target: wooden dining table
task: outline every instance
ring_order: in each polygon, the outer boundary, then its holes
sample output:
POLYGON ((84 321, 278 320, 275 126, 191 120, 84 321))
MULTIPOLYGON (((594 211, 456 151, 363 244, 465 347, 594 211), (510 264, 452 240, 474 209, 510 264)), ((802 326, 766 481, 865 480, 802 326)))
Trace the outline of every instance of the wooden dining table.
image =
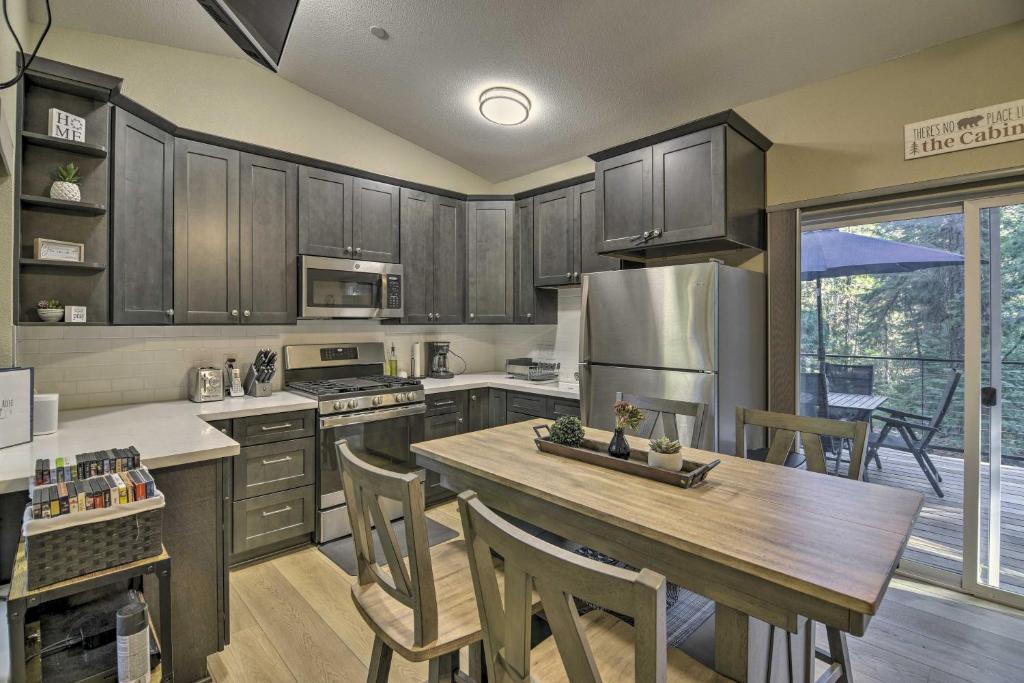
MULTIPOLYGON (((798 662, 799 681, 813 679, 814 621, 860 637, 882 600, 924 499, 919 493, 818 474, 700 450, 684 449, 684 459, 701 463, 722 459, 702 485, 688 489, 538 451, 532 427, 546 421, 534 420, 413 444, 418 464, 441 475, 443 484, 456 491, 473 489, 487 505, 569 540, 586 545, 639 569, 645 567, 665 575, 668 580, 716 602, 714 668, 736 681, 764 680, 770 624, 795 634, 798 662)), ((608 442, 612 434, 588 427, 587 437, 608 442)), ((644 440, 630 438, 633 448, 647 448, 644 440)))

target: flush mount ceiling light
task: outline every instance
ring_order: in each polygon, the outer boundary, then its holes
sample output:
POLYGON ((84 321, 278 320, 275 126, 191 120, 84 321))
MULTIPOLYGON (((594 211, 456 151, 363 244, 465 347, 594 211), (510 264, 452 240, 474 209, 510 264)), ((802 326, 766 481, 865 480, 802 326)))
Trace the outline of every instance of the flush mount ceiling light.
POLYGON ((495 87, 485 90, 479 97, 479 110, 482 116, 493 123, 509 126, 521 124, 527 120, 531 107, 531 102, 524 94, 514 89, 506 87, 495 87))

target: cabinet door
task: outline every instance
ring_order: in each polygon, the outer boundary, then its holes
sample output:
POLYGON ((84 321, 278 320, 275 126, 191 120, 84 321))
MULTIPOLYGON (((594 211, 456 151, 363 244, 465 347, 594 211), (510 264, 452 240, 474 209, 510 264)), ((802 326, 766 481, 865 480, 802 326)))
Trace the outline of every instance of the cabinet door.
POLYGON ((620 263, 618 259, 599 255, 598 250, 598 244, 596 226, 595 182, 591 181, 577 186, 573 188, 573 204, 577 254, 574 270, 581 274, 620 269, 620 263))
POLYGON ((173 322, 173 260, 174 256, 173 191, 174 144, 173 136, 120 109, 115 108, 115 142, 113 180, 111 286, 113 324, 168 324, 173 322))
POLYGON ((505 390, 495 389, 489 389, 489 423, 490 427, 496 427, 506 424, 506 408, 507 394, 505 390))
POLYGON ((575 246, 573 212, 573 188, 565 188, 534 197, 534 286, 550 286, 574 283, 574 272, 576 250, 575 246))
POLYGON ((433 299, 435 267, 433 237, 435 208, 433 195, 403 188, 400 194, 401 200, 400 237, 402 249, 404 310, 403 322, 413 324, 426 324, 433 321, 434 303, 433 299))
POLYGON ((636 246, 634 238, 653 227, 652 210, 652 148, 648 147, 597 162, 595 170, 595 189, 596 193, 595 210, 598 238, 598 252, 606 252, 636 246))
POLYGON ((655 145, 653 149, 654 182, 653 227, 662 234, 647 244, 669 244, 725 236, 724 127, 720 126, 655 145))
POLYGON ((196 324, 209 323, 225 324, 239 322, 239 155, 237 151, 178 138, 175 145, 174 192, 174 323, 196 324))
POLYGON ((465 420, 461 411, 455 411, 444 414, 429 416, 424 419, 424 440, 427 441, 456 435, 465 431, 465 420))
POLYGON ((399 215, 400 195, 398 186, 359 178, 354 181, 352 236, 354 259, 390 263, 399 263, 400 226, 399 215))
POLYGON ((534 197, 517 200, 514 213, 515 228, 514 233, 514 258, 515 292, 514 302, 515 322, 519 324, 529 324, 534 322, 536 311, 536 302, 534 282, 534 228, 533 224, 534 214, 534 197))
POLYGON ((241 279, 240 296, 243 322, 258 324, 294 324, 297 318, 297 219, 298 207, 297 166, 292 163, 244 153, 240 156, 240 267, 241 279))
POLYGON ((514 201, 480 201, 468 203, 468 259, 467 278, 468 300, 468 322, 509 324, 514 321, 513 308, 514 282, 513 259, 513 219, 514 201))
POLYGON ((304 166, 299 168, 299 252, 303 254, 332 257, 352 258, 353 177, 337 173, 304 166))
POLYGON ((468 431, 474 431, 489 428, 489 414, 490 410, 489 401, 489 390, 485 388, 483 389, 473 389, 468 391, 468 431))
POLYGON ((433 322, 443 324, 462 324, 465 320, 466 292, 466 204, 462 201, 435 196, 433 250, 433 322))

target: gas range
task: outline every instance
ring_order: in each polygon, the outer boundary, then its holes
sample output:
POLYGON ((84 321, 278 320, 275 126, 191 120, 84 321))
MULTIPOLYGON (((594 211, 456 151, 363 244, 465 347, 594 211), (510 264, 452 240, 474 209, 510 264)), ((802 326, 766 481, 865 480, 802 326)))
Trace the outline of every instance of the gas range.
POLYGON ((321 416, 362 411, 423 402, 425 394, 421 381, 382 375, 370 375, 348 378, 335 378, 291 381, 285 383, 288 389, 317 399, 319 403, 319 412, 321 416))

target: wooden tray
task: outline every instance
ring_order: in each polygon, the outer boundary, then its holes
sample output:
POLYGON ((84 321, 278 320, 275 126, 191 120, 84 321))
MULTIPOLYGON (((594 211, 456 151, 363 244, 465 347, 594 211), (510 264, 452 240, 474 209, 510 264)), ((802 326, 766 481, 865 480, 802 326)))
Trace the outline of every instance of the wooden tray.
POLYGON ((550 428, 546 425, 538 425, 533 428, 537 436, 535 443, 538 449, 544 452, 562 457, 578 460, 598 466, 686 488, 695 487, 704 481, 710 471, 721 462, 717 459, 706 464, 683 460, 682 471, 677 472, 652 466, 647 464, 648 451, 640 449, 632 448, 629 459, 616 458, 607 453, 609 444, 590 439, 584 438, 582 447, 572 447, 550 441, 550 428), (548 436, 542 436, 542 430, 548 431, 548 436))

